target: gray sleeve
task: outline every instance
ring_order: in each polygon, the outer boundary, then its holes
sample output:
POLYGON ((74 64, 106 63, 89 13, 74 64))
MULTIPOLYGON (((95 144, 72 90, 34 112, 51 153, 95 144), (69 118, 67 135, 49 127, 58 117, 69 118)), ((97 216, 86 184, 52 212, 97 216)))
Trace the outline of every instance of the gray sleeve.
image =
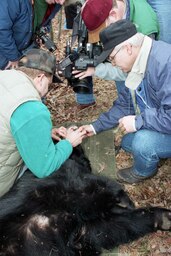
POLYGON ((95 69, 95 76, 96 76, 105 80, 123 81, 125 81, 127 76, 127 73, 125 73, 120 69, 113 66, 111 65, 113 64, 109 63, 105 62, 107 63, 102 63, 98 65, 95 69))

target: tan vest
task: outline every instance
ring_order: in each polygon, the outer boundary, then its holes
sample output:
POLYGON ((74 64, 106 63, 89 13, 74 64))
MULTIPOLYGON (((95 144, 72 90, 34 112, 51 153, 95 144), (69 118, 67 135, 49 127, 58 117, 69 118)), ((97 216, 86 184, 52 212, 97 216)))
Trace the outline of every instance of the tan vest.
POLYGON ((23 166, 23 162, 20 156, 10 130, 10 119, 12 114, 18 106, 27 101, 32 100, 41 101, 40 97, 36 89, 34 88, 33 81, 23 73, 15 70, 8 70, 4 71, 0 71, 0 197, 8 191, 14 183, 19 172, 23 166))

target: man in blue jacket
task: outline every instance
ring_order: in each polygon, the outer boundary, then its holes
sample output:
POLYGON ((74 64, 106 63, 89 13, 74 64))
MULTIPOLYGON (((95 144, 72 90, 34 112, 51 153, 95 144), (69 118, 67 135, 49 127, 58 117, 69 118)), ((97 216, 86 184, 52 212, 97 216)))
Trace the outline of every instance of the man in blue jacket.
POLYGON ((22 1, 16 0, 10 1, 12 0, 1 0, 0 17, 0 69, 14 68, 18 66, 18 60, 22 55, 23 51, 29 47, 32 42, 32 38, 35 26, 40 25, 46 26, 60 9, 65 0, 34 0, 36 1, 28 0, 22 1), (42 19, 40 22, 40 14, 43 13, 42 19), (38 9, 41 12, 37 13, 38 9))
POLYGON ((100 115, 98 119, 90 125, 83 126, 89 136, 110 129, 119 125, 119 127, 124 134, 121 146, 125 150, 133 154, 134 164, 129 168, 122 169, 117 172, 117 177, 119 181, 129 183, 137 183, 151 177, 157 173, 158 162, 162 158, 167 158, 171 157, 171 74, 171 45, 161 41, 156 41, 136 31, 136 27, 130 21, 122 20, 110 25, 100 33, 100 39, 104 46, 104 50, 99 58, 99 62, 103 62, 108 56, 113 66, 117 66, 123 71, 128 73, 125 83, 126 85, 109 111, 100 115))

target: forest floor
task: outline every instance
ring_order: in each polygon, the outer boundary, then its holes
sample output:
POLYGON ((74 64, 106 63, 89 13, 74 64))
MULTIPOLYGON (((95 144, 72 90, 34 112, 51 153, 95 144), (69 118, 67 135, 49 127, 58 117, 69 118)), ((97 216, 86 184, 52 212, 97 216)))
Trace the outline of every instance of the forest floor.
MULTIPOLYGON (((111 107, 114 100, 117 96, 115 85, 113 81, 105 81, 94 77, 94 92, 96 99, 96 105, 80 111, 76 108, 76 103, 74 93, 71 87, 67 86, 67 82, 64 78, 63 83, 53 85, 47 97, 47 105, 51 113, 54 126, 55 125, 61 125, 66 122, 73 123, 83 121, 90 122, 98 117, 99 114, 107 110, 111 107)), ((161 161, 157 175, 153 178, 145 181, 137 185, 125 185, 125 189, 137 207, 157 206, 162 207, 171 208, 171 188, 170 184, 171 174, 171 159, 168 159, 161 161)), ((119 247, 120 256, 167 256, 171 255, 171 233, 158 231, 157 233, 148 235, 141 239, 132 243, 119 247)), ((60 38, 58 38, 60 26, 58 25, 59 19, 55 19, 53 28, 54 40, 57 45, 56 55, 58 60, 62 59, 64 55, 64 49, 67 40, 71 34, 71 32, 67 30, 61 30, 60 38)), ((122 150, 116 155, 116 162, 117 168, 124 168, 130 166, 132 163, 132 156, 122 150)), ((118 143, 119 134, 116 134, 115 143, 118 143)))

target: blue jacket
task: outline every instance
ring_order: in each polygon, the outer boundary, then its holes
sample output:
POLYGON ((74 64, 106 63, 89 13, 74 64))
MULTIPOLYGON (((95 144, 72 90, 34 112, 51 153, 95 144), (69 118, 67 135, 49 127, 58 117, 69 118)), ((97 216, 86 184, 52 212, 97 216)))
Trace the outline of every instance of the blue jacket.
MULTIPOLYGON (((136 91, 136 96, 138 105, 141 110, 140 114, 136 116, 136 123, 135 123, 137 130, 142 129, 147 129, 157 131, 163 133, 171 134, 171 45, 161 41, 153 41, 151 50, 149 55, 144 78, 142 82, 138 87, 136 91)), ((119 95, 117 100, 114 103, 112 107, 108 112, 101 114, 99 118, 94 122, 92 124, 96 132, 98 133, 102 131, 110 129, 118 125, 118 121, 121 117, 129 115, 135 115, 134 106, 133 108, 132 98, 128 89, 125 87, 119 95)))
POLYGON ((21 55, 21 51, 26 48, 29 44, 32 36, 32 8, 31 1, 29 0, 1 0, 0 15, 0 69, 3 69, 7 64, 9 60, 12 61, 18 60, 21 55))
MULTIPOLYGON (((33 24, 32 26, 33 18, 32 6, 30 0, 1 0, 0 15, 0 69, 4 69, 6 65, 7 65, 9 61, 15 61, 19 59, 22 55, 22 51, 28 47, 31 42, 33 30, 33 24)), ((48 25, 51 20, 60 9, 61 5, 56 4, 54 10, 43 25, 48 25)))

